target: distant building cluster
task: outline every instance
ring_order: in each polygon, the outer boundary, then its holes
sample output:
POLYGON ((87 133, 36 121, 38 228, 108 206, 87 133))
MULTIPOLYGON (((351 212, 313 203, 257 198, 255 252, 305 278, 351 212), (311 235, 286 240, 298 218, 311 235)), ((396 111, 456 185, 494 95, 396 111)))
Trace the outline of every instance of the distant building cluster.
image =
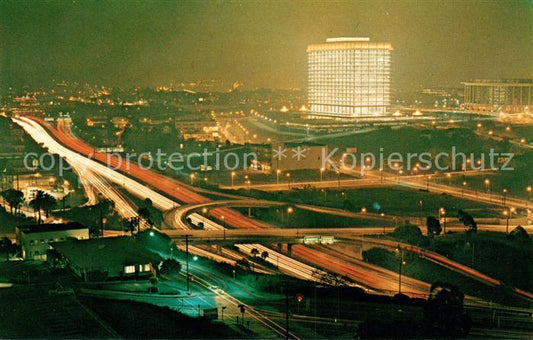
POLYGON ((310 115, 337 117, 369 117, 383 116, 389 112, 391 99, 390 94, 390 71, 392 44, 386 43, 370 42, 369 38, 329 38, 326 43, 312 44, 307 47, 308 61, 308 102, 310 106, 310 115))
POLYGON ((464 87, 464 102, 463 106, 465 110, 473 111, 483 113, 494 113, 515 114, 528 113, 532 104, 533 79, 513 79, 509 80, 477 80, 463 83, 464 87))

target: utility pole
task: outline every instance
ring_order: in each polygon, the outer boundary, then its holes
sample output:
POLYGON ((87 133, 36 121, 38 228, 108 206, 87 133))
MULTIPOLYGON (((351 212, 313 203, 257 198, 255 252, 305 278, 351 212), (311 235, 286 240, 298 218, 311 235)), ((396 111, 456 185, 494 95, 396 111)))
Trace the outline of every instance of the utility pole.
POLYGON ((286 316, 286 332, 285 336, 287 340, 289 339, 289 300, 288 285, 288 281, 285 281, 285 298, 286 316))
POLYGON ((188 294, 190 294, 190 279, 189 274, 189 254, 188 239, 189 235, 185 235, 186 251, 186 285, 188 294))
POLYGON ((403 248, 400 248, 401 258, 400 264, 399 267, 399 279, 398 294, 401 294, 402 276, 402 270, 404 259, 404 252, 403 248))

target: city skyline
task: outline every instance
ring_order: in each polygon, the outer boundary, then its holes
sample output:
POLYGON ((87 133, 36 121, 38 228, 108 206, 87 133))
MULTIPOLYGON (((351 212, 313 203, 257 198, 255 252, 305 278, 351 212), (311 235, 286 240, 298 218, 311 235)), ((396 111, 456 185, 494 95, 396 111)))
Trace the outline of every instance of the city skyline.
POLYGON ((302 3, 284 2, 269 3, 257 2, 160 2, 127 4, 118 2, 83 3, 49 2, 37 3, 5 1, 0 4, 2 16, 1 33, 5 46, 0 55, 0 77, 4 86, 39 86, 52 79, 119 85, 153 86, 202 79, 216 79, 225 84, 230 84, 237 80, 244 82, 246 88, 306 88, 307 69, 306 46, 336 36, 368 36, 374 41, 389 41, 394 47, 393 57, 392 88, 396 91, 438 86, 460 86, 460 82, 476 78, 526 78, 532 76, 531 56, 533 48, 530 43, 533 26, 530 21, 532 10, 526 1, 503 3, 477 1, 445 3, 435 2, 339 2, 334 6, 315 1, 302 3))

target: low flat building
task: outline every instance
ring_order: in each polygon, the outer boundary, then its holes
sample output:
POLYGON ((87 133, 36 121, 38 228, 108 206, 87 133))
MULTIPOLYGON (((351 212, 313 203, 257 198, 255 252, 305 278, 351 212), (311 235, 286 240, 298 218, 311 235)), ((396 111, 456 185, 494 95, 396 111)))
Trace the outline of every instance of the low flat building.
POLYGON ((24 259, 47 260, 47 251, 51 248, 50 244, 56 242, 64 241, 68 239, 89 239, 89 229, 87 227, 75 222, 71 223, 44 224, 19 226, 15 229, 17 244, 21 247, 23 257, 24 259))
POLYGON ((155 269, 163 259, 158 255, 147 249, 132 237, 115 237, 111 238, 107 238, 83 240, 69 240, 65 242, 60 242, 52 244, 53 249, 50 253, 50 262, 63 263, 68 267, 81 279, 85 281, 100 281, 117 279, 140 278, 150 277, 155 273, 155 269))
POLYGON ((463 108, 477 113, 499 113, 510 114, 529 113, 533 100, 533 79, 509 79, 505 80, 476 80, 463 83, 464 87, 464 99, 463 108))

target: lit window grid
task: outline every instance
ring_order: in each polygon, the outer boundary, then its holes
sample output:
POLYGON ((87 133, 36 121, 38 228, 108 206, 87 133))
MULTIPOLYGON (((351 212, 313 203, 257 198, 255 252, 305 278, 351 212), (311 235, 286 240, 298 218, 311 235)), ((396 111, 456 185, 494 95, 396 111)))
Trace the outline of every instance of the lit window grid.
POLYGON ((309 60, 308 97, 312 112, 325 114, 338 115, 379 115, 387 113, 390 103, 390 51, 382 49, 371 50, 373 49, 356 50, 333 50, 309 52, 309 60))

